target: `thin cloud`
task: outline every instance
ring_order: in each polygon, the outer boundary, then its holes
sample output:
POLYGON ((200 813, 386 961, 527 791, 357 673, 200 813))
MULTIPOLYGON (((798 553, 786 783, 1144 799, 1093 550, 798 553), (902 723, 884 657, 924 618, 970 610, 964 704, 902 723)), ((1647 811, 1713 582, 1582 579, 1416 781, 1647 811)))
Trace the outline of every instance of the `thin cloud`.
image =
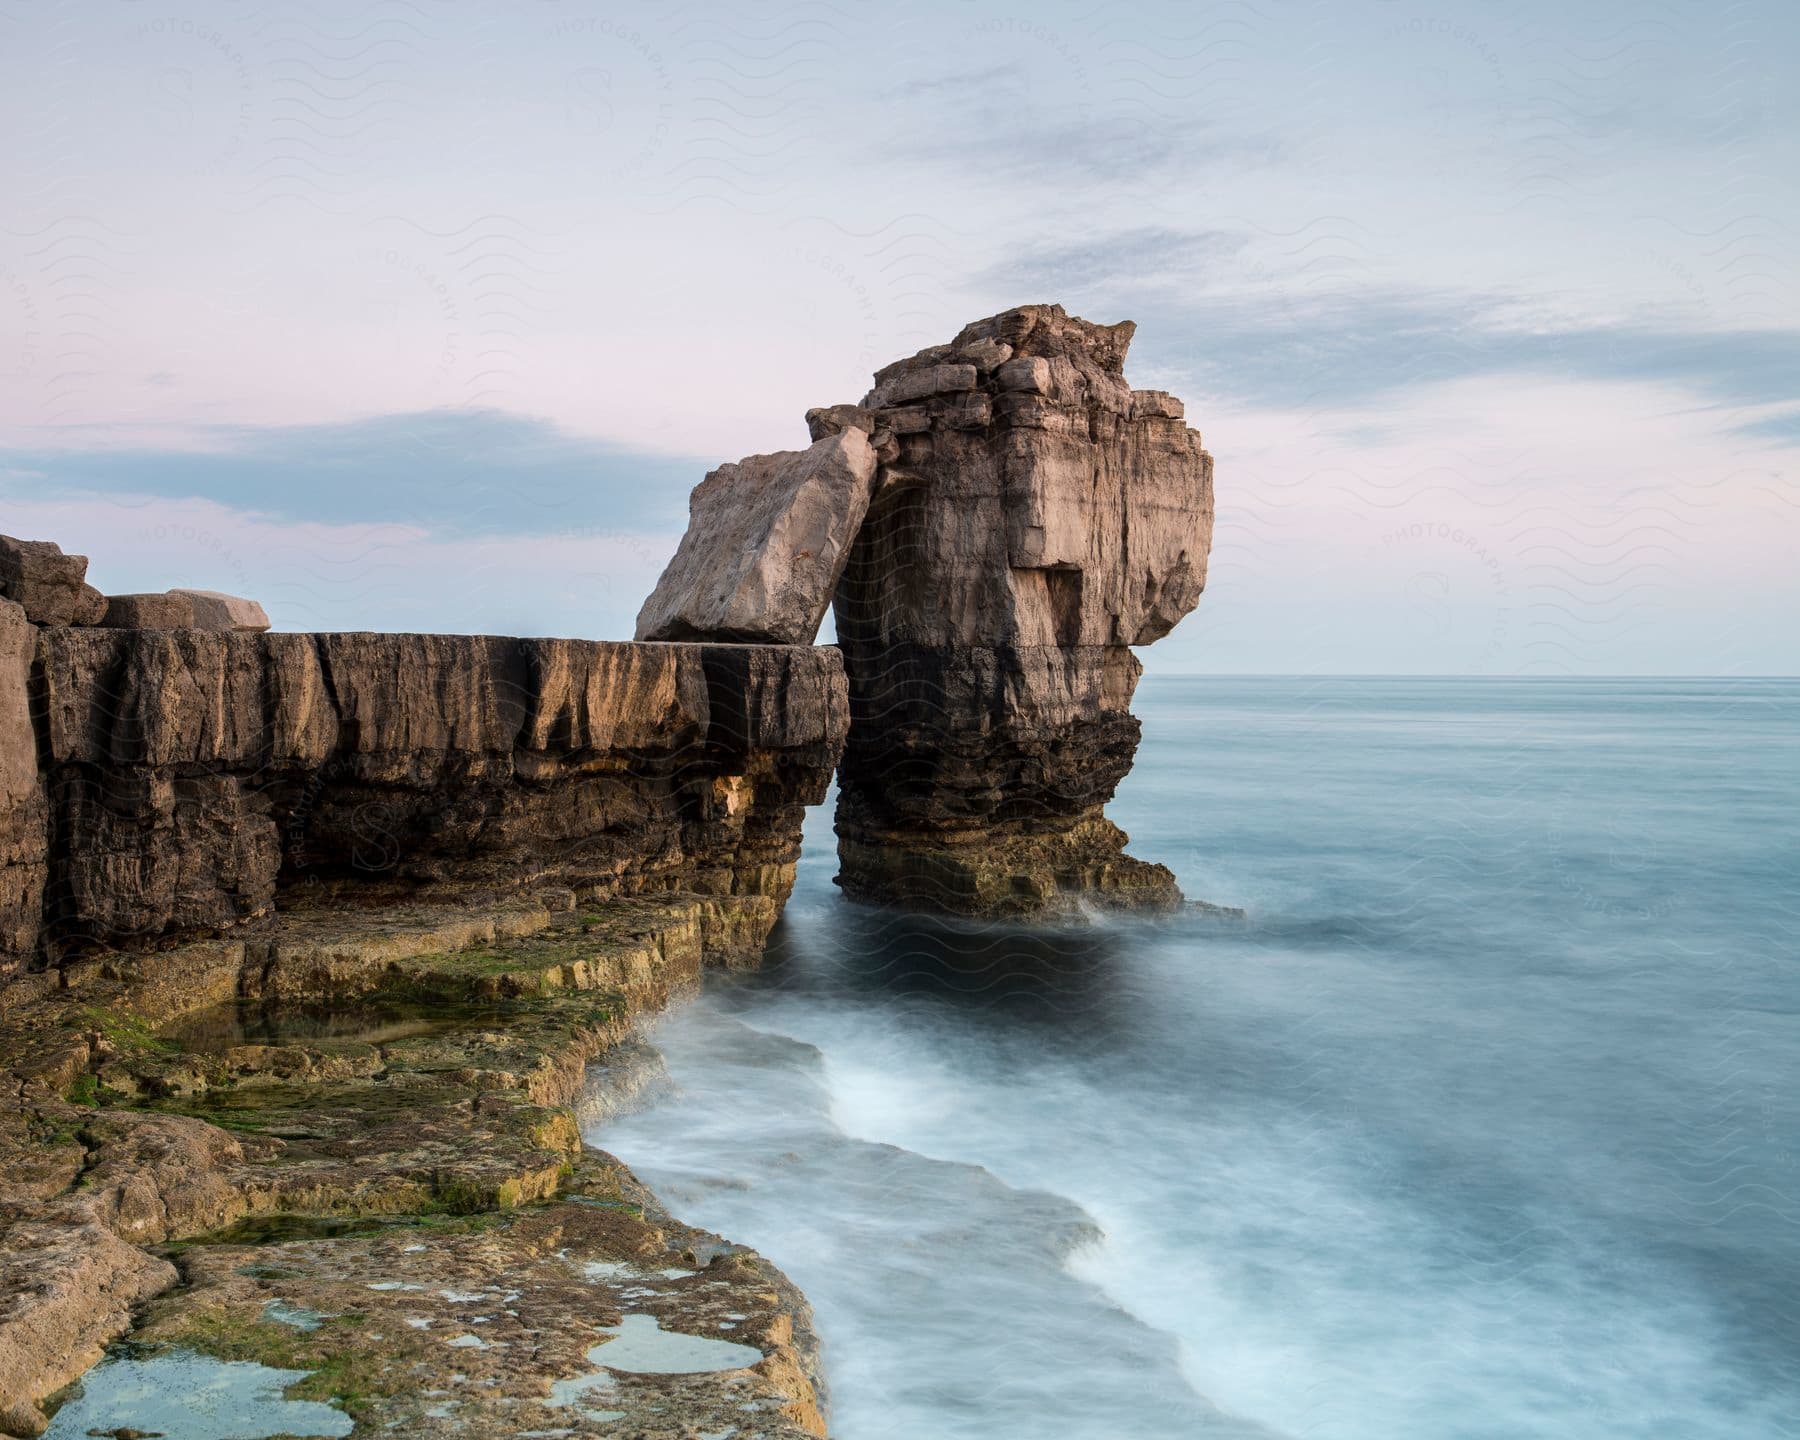
POLYGON ((1800 412, 1768 417, 1736 426, 1733 433, 1747 438, 1768 440, 1781 447, 1800 447, 1800 412))
POLYGON ((990 266, 976 277, 975 283, 1000 293, 1051 293, 1061 296, 1116 287, 1140 276, 1153 275, 1166 282, 1173 277, 1197 271, 1241 250, 1246 238, 1240 233, 1221 230, 1187 230, 1151 227, 1132 230, 1101 239, 1049 245, 1028 246, 1002 263, 990 266))
POLYGON ((974 70, 913 78, 894 87, 887 92, 890 97, 904 99, 925 96, 940 97, 949 94, 988 94, 996 85, 1021 86, 1025 83, 1025 72, 1018 64, 1002 64, 974 70))
MULTIPOLYGON (((1140 335, 1133 355, 1215 396, 1286 410, 1338 407, 1483 375, 1532 375, 1681 386, 1709 404, 1746 407, 1782 404, 1800 392, 1800 329, 1692 329, 1646 321, 1518 323, 1516 302, 1502 294, 1371 288, 1331 295, 1304 288, 1265 288, 1225 294, 1216 290, 1218 266, 1241 250, 1244 236, 1217 230, 1136 229, 1065 245, 1026 250, 976 277, 987 293, 1030 296, 1055 292, 1076 307, 1110 319, 1155 319, 1140 335)), ((1792 420, 1757 421, 1745 431, 1783 440, 1793 434, 1792 420)))
POLYGON ((1499 323, 1496 306, 1483 298, 1381 293, 1319 301, 1260 295, 1164 301, 1146 356, 1184 370, 1212 393, 1283 408, 1341 406, 1434 384, 1490 375, 1527 375, 1680 386, 1715 404, 1744 407, 1778 403, 1800 392, 1800 333, 1792 330, 1686 330, 1639 324, 1567 325, 1526 330, 1499 323))
POLYGON ((36 449, 0 452, 0 489, 26 475, 35 491, 208 499, 299 522, 420 524, 439 534, 486 535, 678 530, 685 521, 687 495, 708 464, 617 447, 570 434, 547 421, 500 412, 444 410, 310 426, 212 427, 181 448, 36 449))

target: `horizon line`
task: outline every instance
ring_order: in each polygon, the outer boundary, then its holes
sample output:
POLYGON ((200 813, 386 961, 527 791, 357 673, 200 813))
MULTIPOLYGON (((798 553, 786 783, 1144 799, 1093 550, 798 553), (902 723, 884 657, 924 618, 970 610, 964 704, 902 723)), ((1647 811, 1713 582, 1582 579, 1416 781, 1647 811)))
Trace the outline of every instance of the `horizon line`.
POLYGON ((1592 672, 1561 674, 1504 674, 1453 672, 1249 672, 1161 671, 1146 667, 1143 678, 1358 680, 1362 679, 1417 680, 1480 680, 1501 681, 1524 680, 1558 681, 1577 680, 1800 680, 1800 674, 1775 672, 1737 674, 1690 672, 1592 672))

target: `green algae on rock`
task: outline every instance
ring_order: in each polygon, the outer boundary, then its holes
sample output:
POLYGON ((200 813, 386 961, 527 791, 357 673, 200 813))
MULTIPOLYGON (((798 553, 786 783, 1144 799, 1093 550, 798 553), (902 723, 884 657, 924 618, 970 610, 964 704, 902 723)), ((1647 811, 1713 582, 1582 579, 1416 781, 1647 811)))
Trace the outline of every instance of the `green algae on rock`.
POLYGON ((40 1154, 38 1229, 39 1237, 66 1230, 64 1249, 101 1234, 129 1242, 86 1258, 95 1288, 132 1276, 131 1301, 96 1316, 79 1286, 44 1307, 17 1291, 0 1317, 0 1345, 54 1323, 93 1342, 59 1368, 48 1353, 0 1350, 0 1373, 25 1378, 7 1422, 20 1434, 39 1424, 25 1407, 76 1377, 126 1325, 140 1354, 184 1354, 296 1373, 287 1397, 338 1406, 358 1427, 423 1435, 502 1436, 533 1428, 589 1433, 601 1413, 631 1415, 647 1435, 733 1427, 745 1437, 823 1434, 816 1352, 805 1302, 779 1274, 744 1251, 673 1221, 615 1161, 583 1148, 571 1108, 584 1091, 588 1061, 628 1035, 633 1017, 692 987, 707 960, 709 897, 669 895, 602 910, 509 909, 503 923, 473 910, 457 928, 432 908, 370 916, 368 947, 359 949, 352 914, 330 917, 330 981, 351 1024, 321 1024, 314 970, 324 919, 301 912, 250 939, 239 999, 169 1014, 162 963, 123 956, 75 972, 68 987, 8 1013, 2 1038, 15 1055, 78 1036, 90 1066, 62 1083, 98 1078, 99 1107, 76 1107, 39 1077, 13 1077, 40 1129, 17 1133, 18 1149, 40 1154), (730 1349, 741 1368, 617 1375, 604 1407, 558 1406, 556 1386, 583 1378, 627 1318, 730 1349), (471 944, 433 952, 416 939, 455 933, 471 944), (275 972, 295 999, 255 998, 275 972))

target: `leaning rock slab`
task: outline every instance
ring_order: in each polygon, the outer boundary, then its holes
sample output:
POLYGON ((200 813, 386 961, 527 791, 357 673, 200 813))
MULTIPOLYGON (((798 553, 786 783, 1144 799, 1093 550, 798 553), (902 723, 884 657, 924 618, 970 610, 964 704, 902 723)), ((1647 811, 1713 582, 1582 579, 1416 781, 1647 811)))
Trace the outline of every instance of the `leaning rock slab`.
POLYGON ((191 604, 193 614, 192 625, 199 629, 256 633, 267 631, 271 623, 262 605, 254 600, 210 590, 186 588, 177 588, 168 592, 172 596, 184 599, 191 604))
POLYGON ((812 644, 870 502, 878 460, 863 429, 847 425, 802 451, 755 456, 713 470, 690 496, 690 524, 676 553, 638 617, 636 639, 669 641, 700 639, 799 645, 812 644))
POLYGON ((66 555, 55 542, 22 540, 0 535, 0 594, 22 606, 30 622, 40 625, 92 625, 100 622, 106 608, 106 598, 85 582, 88 559, 79 555, 66 555))

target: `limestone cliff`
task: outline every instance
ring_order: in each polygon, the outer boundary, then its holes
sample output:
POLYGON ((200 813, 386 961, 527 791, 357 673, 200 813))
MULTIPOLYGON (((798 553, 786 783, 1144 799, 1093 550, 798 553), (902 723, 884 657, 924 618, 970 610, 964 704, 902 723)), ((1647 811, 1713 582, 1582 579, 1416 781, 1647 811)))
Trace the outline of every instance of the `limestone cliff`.
POLYGON ((676 890, 728 897, 771 925, 791 885, 803 808, 823 798, 845 729, 844 685, 837 653, 825 649, 376 634, 319 635, 30 627, 8 606, 0 618, 0 784, 9 800, 0 846, 0 940, 10 961, 213 934, 270 912, 279 892, 342 890, 345 902, 499 896, 550 883, 596 897, 676 890))
POLYGON ((572 1396, 605 1378, 610 1400, 647 1437, 736 1430, 766 1440, 823 1434, 816 1352, 804 1299, 765 1261, 670 1219, 616 1161, 583 1146, 574 1116, 589 1064, 712 965, 755 958, 792 887, 804 808, 825 796, 848 720, 842 664, 833 649, 416 635, 256 633, 225 613, 216 629, 160 628, 147 605, 128 628, 34 623, 28 608, 0 599, 0 1093, 0 1434, 40 1434, 54 1396, 122 1334, 224 1360, 278 1361, 371 1431, 493 1438, 588 1425, 572 1396), (752 1368, 638 1384, 595 1369, 595 1326, 622 1325, 628 1309, 690 1334, 732 1336, 752 1368), (493 1319, 491 1357, 444 1345, 465 1301, 504 1293, 519 1304, 493 1319), (354 1323, 296 1336, 267 1314, 293 1297, 354 1323), (454 1416, 420 1396, 460 1390, 454 1416), (433 1236, 402 1248, 389 1231, 433 1236))
POLYGON ((1134 755, 1140 727, 1128 708, 1141 668, 1130 647, 1157 641, 1194 607, 1204 585, 1213 522, 1212 461, 1172 395, 1130 389, 1122 367, 1134 326, 1088 324, 1053 306, 1030 306, 969 325, 954 340, 882 369, 862 404, 812 412, 814 429, 868 428, 882 458, 876 492, 835 595, 834 612, 850 687, 851 729, 839 776, 840 884, 855 897, 968 913, 1009 913, 1069 907, 1084 896, 1102 904, 1164 906, 1181 899, 1168 870, 1124 855, 1124 836, 1102 813, 1134 755))
POLYGON ((18 603, 0 600, 0 976, 35 948, 39 936, 48 854, 47 797, 40 781, 37 738, 32 723, 30 688, 38 633, 18 603))

